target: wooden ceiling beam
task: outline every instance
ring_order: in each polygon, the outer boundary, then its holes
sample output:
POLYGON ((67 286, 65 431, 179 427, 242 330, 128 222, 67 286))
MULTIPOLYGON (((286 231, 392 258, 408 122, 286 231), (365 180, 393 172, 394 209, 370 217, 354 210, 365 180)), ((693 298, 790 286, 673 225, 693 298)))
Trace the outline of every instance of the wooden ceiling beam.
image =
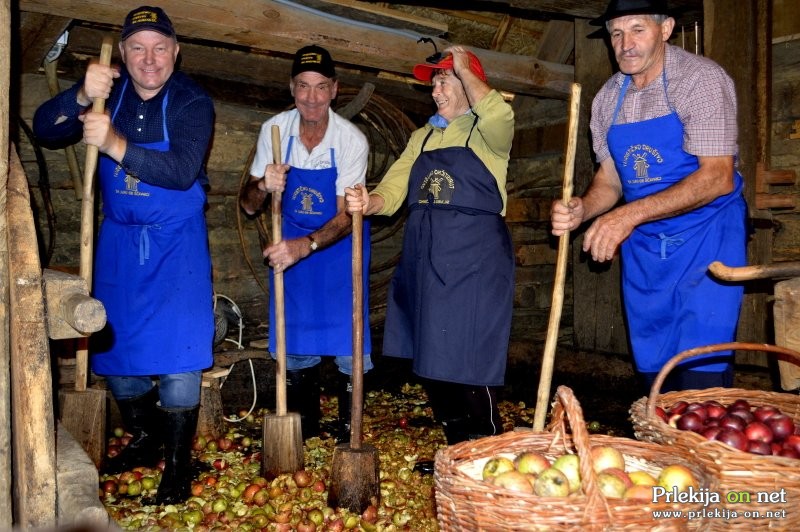
MULTIPOLYGON (((291 54, 303 45, 316 43, 328 48, 337 62, 359 68, 409 75, 414 65, 424 61, 430 48, 418 45, 418 35, 408 31, 366 24, 356 25, 285 0, 241 0, 221 3, 214 0, 196 0, 190 3, 174 0, 164 0, 160 4, 170 16, 181 36, 231 45, 255 52, 291 54)), ((484 64, 487 75, 493 86, 504 90, 545 97, 567 98, 573 77, 572 66, 555 64, 529 57, 478 49, 473 49, 484 64)), ((19 6, 22 11, 45 13, 103 24, 119 25, 133 5, 111 0, 87 1, 77 4, 70 0, 20 0, 19 6)), ((441 39, 434 39, 441 51, 450 44, 441 39)))

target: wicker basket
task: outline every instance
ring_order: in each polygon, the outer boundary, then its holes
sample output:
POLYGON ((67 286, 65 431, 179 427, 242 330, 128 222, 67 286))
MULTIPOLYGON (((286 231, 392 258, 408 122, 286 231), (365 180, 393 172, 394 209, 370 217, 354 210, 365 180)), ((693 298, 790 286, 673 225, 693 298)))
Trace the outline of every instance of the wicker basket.
POLYGON ((689 467, 703 488, 711 489, 712 478, 704 468, 687 455, 649 443, 626 438, 596 435, 589 436, 580 406, 569 388, 562 386, 557 391, 551 423, 546 432, 518 431, 461 443, 439 450, 435 460, 435 493, 439 525, 444 531, 511 530, 682 530, 703 528, 705 519, 671 518, 654 518, 653 511, 702 511, 702 504, 653 503, 604 497, 598 489, 590 452, 591 446, 603 445, 613 446, 622 452, 626 460, 626 468, 643 470, 655 475, 667 464, 681 463, 689 467), (475 465, 497 455, 510 453, 515 455, 528 450, 539 451, 551 460, 566 452, 577 453, 580 458, 582 493, 561 498, 544 497, 507 490, 477 479, 467 470, 480 471, 475 465), (572 433, 567 433, 567 421, 572 433))
POLYGON ((658 393, 666 377, 679 362, 707 353, 730 350, 764 351, 779 354, 781 358, 800 365, 800 353, 786 348, 765 344, 731 342, 692 349, 679 353, 662 368, 652 386, 649 397, 644 397, 633 403, 630 412, 636 437, 641 440, 667 445, 672 449, 691 454, 714 476, 719 490, 720 502, 708 506, 719 509, 720 518, 709 519, 709 528, 715 530, 774 528, 784 530, 800 530, 800 460, 777 456, 763 456, 737 450, 719 441, 711 441, 697 433, 679 430, 664 422, 656 413, 656 407, 668 408, 677 401, 698 402, 714 400, 726 405, 738 399, 745 399, 753 406, 772 405, 791 417, 796 423, 800 423, 800 396, 795 394, 726 388, 716 388, 658 393), (745 491, 751 494, 751 502, 735 502, 737 495, 732 495, 732 503, 727 500, 728 493, 745 491), (776 494, 776 502, 755 502, 757 493, 776 494))

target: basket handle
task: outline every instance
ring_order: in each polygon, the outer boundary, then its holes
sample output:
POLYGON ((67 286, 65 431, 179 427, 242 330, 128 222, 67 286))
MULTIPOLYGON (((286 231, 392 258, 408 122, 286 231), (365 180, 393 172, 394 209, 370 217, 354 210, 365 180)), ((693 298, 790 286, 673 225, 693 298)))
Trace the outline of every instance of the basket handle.
POLYGON ((654 418, 657 398, 660 392, 661 387, 670 371, 676 367, 682 361, 701 355, 714 352, 732 350, 744 350, 761 351, 777 353, 788 356, 790 362, 800 365, 800 352, 787 348, 768 344, 764 344, 740 342, 730 342, 726 343, 714 344, 694 348, 682 351, 670 359, 661 369, 651 387, 650 393, 648 397, 646 410, 648 418, 654 418))
POLYGON ((572 440, 579 458, 579 467, 581 478, 581 486, 587 499, 587 514, 600 505, 605 508, 605 514, 608 518, 609 522, 613 522, 613 516, 605 498, 597 486, 597 477, 594 471, 589 435, 581 407, 573 392, 569 387, 562 385, 557 388, 552 419, 562 420, 565 414, 571 428, 572 440))

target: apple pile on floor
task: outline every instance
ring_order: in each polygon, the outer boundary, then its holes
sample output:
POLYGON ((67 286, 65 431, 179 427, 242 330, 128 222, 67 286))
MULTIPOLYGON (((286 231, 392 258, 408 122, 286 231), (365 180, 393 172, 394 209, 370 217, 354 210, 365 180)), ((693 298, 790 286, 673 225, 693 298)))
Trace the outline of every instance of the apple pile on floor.
POLYGON ((713 400, 698 402, 677 401, 668 408, 656 407, 656 413, 664 422, 675 428, 700 434, 707 439, 720 441, 738 450, 760 455, 772 455, 800 459, 800 427, 791 417, 773 405, 763 405, 753 406, 746 399, 738 399, 727 406, 713 400))
MULTIPOLYGON (((115 475, 101 475, 99 488, 100 498, 117 526, 124 530, 267 531, 296 530, 308 532, 348 530, 373 531, 438 531, 433 490, 434 477, 414 470, 416 461, 433 459, 437 450, 447 445, 440 425, 434 423, 424 390, 417 384, 404 384, 396 394, 381 390, 365 393, 363 442, 377 448, 380 462, 380 501, 360 514, 327 506, 331 462, 335 439, 326 435, 306 439, 304 447, 304 470, 265 479, 260 471, 263 416, 269 412, 265 409, 238 411, 234 422, 226 421, 226 432, 215 438, 200 434, 194 439, 193 456, 199 468, 192 485, 192 495, 184 504, 161 506, 153 503, 163 468, 140 467, 115 475)), ((516 426, 532 426, 534 409, 521 402, 503 401, 498 405, 505 430, 511 430, 516 426)), ((329 425, 338 415, 337 398, 323 396, 321 400, 322 422, 329 425)), ((108 454, 119 452, 130 437, 116 426, 108 439, 108 454)))
MULTIPOLYGON (((513 491, 545 497, 567 497, 581 492, 580 460, 577 454, 565 453, 551 459, 543 453, 532 450, 520 453, 513 457, 499 455, 491 458, 483 465, 482 474, 483 480, 499 487, 513 491)), ((597 475, 597 487, 605 497, 616 498, 653 500, 653 488, 659 486, 668 491, 686 491, 690 487, 697 491, 699 485, 691 470, 683 464, 670 464, 660 469, 656 476, 647 471, 628 468, 623 453, 611 446, 595 446, 590 449, 593 469, 597 475)))

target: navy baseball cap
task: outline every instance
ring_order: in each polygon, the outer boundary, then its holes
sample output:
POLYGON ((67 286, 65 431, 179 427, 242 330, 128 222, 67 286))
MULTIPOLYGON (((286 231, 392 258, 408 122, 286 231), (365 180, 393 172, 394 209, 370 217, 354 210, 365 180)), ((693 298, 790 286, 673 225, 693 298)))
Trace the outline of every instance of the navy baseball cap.
POLYGON ((144 30, 150 30, 158 32, 169 37, 175 37, 176 34, 172 23, 164 11, 160 7, 142 6, 128 13, 121 31, 121 40, 124 40, 136 32, 144 30))

